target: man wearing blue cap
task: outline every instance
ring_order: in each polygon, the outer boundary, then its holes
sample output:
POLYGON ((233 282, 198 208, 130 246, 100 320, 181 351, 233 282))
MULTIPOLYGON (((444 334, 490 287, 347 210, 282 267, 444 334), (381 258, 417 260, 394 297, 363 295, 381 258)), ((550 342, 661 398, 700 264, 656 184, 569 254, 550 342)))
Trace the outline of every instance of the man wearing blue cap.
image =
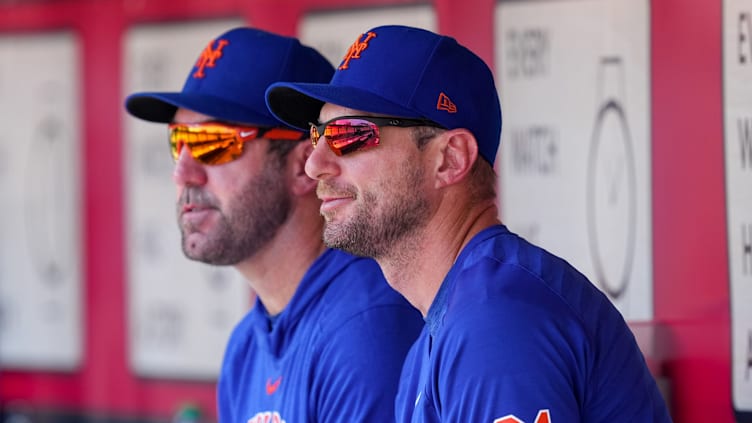
POLYGON ((312 149, 307 133, 282 126, 266 109, 263 92, 271 83, 283 80, 314 83, 328 82, 334 69, 318 52, 294 39, 250 28, 236 28, 219 36, 204 49, 179 93, 135 93, 126 99, 126 109, 137 118, 169 124, 169 142, 175 163, 174 180, 177 186, 177 216, 182 235, 182 248, 187 257, 210 264, 235 266, 247 279, 257 295, 256 305, 235 328, 228 343, 218 384, 218 405, 220 422, 358 422, 391 420, 399 374, 405 355, 423 325, 419 314, 387 284, 376 262, 326 248, 321 239, 323 223, 318 211, 320 203, 315 194, 316 182, 305 175, 304 164, 312 149))
POLYGON ((350 47, 330 83, 275 83, 267 91, 267 104, 273 114, 294 127, 309 128, 314 149, 307 161, 306 172, 319 181, 317 191, 322 203, 320 210, 325 219, 324 238, 327 245, 376 259, 390 284, 422 313, 427 325, 409 353, 402 374, 396 405, 397 422, 482 422, 491 423, 610 422, 670 422, 667 408, 630 330, 610 301, 585 277, 565 261, 515 235, 500 223, 495 198, 495 174, 493 168, 500 140, 501 112, 493 75, 481 59, 453 39, 416 28, 384 25, 367 31, 350 47))

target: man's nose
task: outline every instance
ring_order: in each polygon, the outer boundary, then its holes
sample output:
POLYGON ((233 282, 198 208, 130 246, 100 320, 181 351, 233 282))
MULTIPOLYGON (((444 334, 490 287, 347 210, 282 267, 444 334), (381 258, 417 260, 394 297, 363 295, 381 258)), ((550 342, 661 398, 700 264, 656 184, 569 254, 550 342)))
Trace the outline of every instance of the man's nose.
POLYGON ((184 187, 187 186, 201 186, 206 184, 207 180, 207 175, 203 164, 194 159, 188 147, 183 146, 175 163, 175 167, 173 173, 173 179, 176 185, 184 187))
POLYGON ((338 157, 331 149, 323 136, 318 141, 308 157, 305 166, 305 172, 310 178, 320 180, 339 173, 339 167, 337 163, 338 157))

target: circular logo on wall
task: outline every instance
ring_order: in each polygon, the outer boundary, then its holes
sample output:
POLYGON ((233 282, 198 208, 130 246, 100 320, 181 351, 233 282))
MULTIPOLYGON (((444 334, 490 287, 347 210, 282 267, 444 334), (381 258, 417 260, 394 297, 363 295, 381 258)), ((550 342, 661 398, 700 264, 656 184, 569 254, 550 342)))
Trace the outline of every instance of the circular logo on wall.
POLYGON ((596 115, 588 159, 586 199, 587 223, 590 251, 594 266, 596 280, 604 291, 613 299, 619 299, 628 288, 636 247, 636 221, 637 215, 636 192, 636 174, 632 141, 625 113, 620 101, 609 86, 608 74, 621 69, 621 59, 614 57, 602 59, 599 83, 605 96, 596 115))

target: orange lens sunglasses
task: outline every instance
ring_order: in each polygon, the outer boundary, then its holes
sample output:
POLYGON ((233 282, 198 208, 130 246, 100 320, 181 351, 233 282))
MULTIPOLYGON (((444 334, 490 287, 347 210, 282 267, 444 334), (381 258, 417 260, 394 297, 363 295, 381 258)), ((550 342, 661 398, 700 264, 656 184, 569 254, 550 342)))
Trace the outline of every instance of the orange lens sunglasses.
POLYGON ((303 140, 308 135, 303 132, 287 128, 271 127, 243 126, 231 125, 219 122, 201 122, 203 123, 188 124, 176 123, 168 125, 170 147, 173 159, 177 160, 184 146, 188 147, 192 157, 201 163, 208 165, 218 165, 230 162, 241 156, 245 142, 260 138, 264 138, 272 140, 303 140))

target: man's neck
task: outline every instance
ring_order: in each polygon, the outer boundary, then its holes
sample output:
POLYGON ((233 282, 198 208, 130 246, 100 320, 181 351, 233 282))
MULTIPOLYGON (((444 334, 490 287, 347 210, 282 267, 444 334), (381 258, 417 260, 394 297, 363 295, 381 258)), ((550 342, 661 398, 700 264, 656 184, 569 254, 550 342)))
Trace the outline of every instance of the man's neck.
POLYGON ((445 213, 439 210, 422 230, 397 244, 389 256, 376 258, 389 284, 409 301, 425 318, 444 279, 467 243, 479 232, 493 225, 500 224, 497 207, 490 202, 481 206, 472 207, 468 210, 456 208, 445 213))
POLYGON ((236 269, 244 276, 270 315, 277 315, 286 307, 295 293, 302 279, 312 264, 325 250, 321 236, 321 225, 316 222, 312 224, 294 224, 301 220, 293 218, 280 228, 278 232, 268 245, 252 257, 236 265, 236 269))

